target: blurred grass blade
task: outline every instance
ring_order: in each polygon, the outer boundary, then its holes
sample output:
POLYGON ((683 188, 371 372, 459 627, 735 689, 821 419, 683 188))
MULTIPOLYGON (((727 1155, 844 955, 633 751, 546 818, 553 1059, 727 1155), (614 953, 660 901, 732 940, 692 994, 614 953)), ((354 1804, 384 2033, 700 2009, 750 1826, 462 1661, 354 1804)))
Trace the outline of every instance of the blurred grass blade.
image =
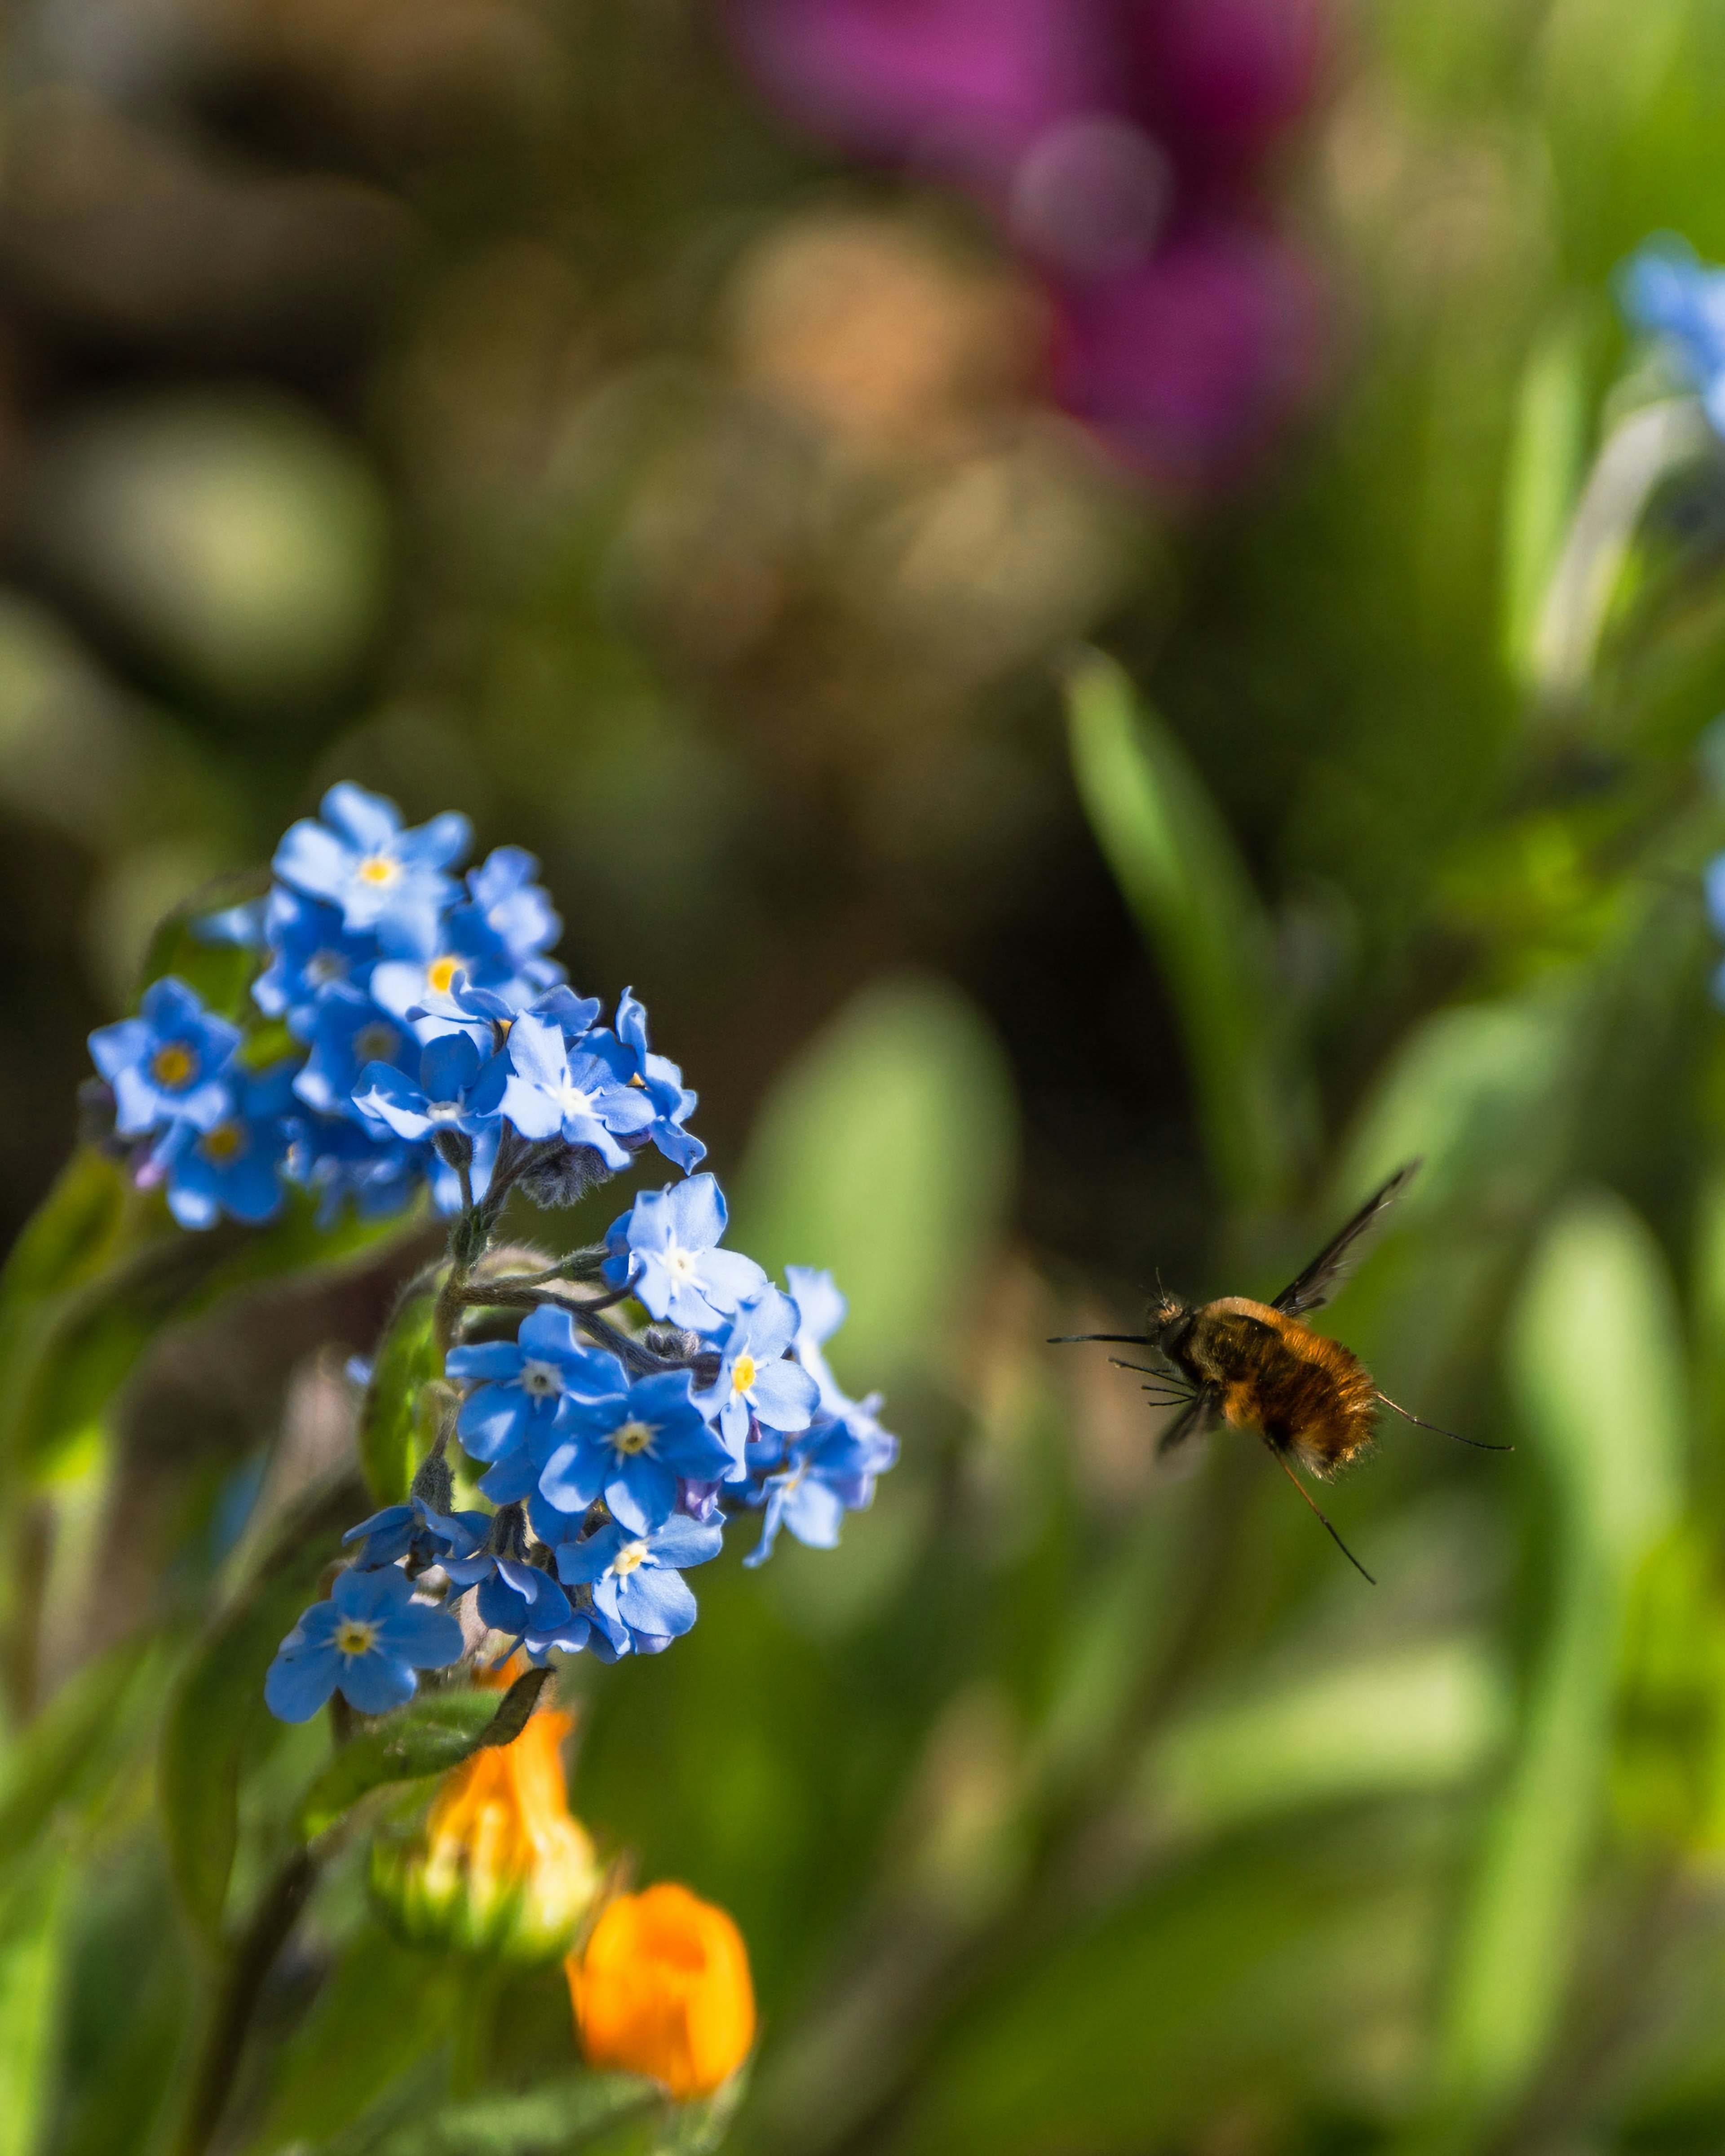
POLYGON ((57 2048, 68 1862, 63 1853, 45 1851, 33 1862, 12 1867, 0 1895, 0 2156, 37 2156, 48 2121, 57 2048))
POLYGON ((528 1670, 501 1697, 493 1690, 454 1691, 420 1696, 349 1742, 311 1784, 300 1807, 300 1830, 311 1840, 332 1825, 372 1789, 392 1783, 419 1779, 446 1772, 482 1748, 510 1743, 521 1731, 551 1671, 528 1670))
POLYGON ((1269 932, 1262 909, 1230 834, 1186 754, 1164 725, 1135 697, 1132 683, 1111 660, 1090 653, 1075 667, 1069 681, 1070 742, 1079 792, 1099 844, 1168 981, 1185 1043, 1205 1143, 1214 1175, 1231 1199, 1254 1206, 1271 1206, 1286 1196, 1294 1178, 1292 1139, 1269 987, 1269 932))
POLYGON ((1504 656, 1512 679, 1522 687, 1531 685, 1537 675, 1537 639, 1546 593, 1583 478, 1591 415, 1587 374, 1587 323, 1579 311, 1570 310, 1537 342, 1526 363, 1519 393, 1504 495, 1502 627, 1504 656))
POLYGON ((63 1806, 90 1810, 100 1805, 117 1774, 142 1750, 151 1736, 167 1671, 167 1651, 159 1642, 141 1644, 128 1638, 73 1676, 8 1748, 0 1777, 0 1851, 13 1855, 33 1845, 63 1806))
POLYGON ((360 1513, 364 1495, 350 1476, 312 1494, 283 1521, 244 1591, 219 1617, 195 1649, 175 1688, 164 1726, 159 1757, 158 1791, 171 1862, 185 1906, 207 1943, 218 1941, 237 1838, 241 1768, 249 1750, 270 1732, 262 1686, 279 1644, 316 1594, 321 1573, 339 1551, 341 1533, 360 1513))
POLYGON ((1533 1256, 1507 1341, 1510 1378, 1522 1426, 1556 1496, 1553 1602, 1524 1725, 1522 1748, 1490 1828, 1459 1941, 1449 2008, 1445 2061, 1450 2099, 1464 2118, 1503 2112, 1538 2071, 1556 2025, 1573 1957, 1579 1894, 1607 1799, 1614 1691, 1630 1584, 1645 1553, 1671 1526, 1681 1507, 1686 1378, 1675 1297, 1662 1257, 1646 1228, 1622 1201, 1599 1194, 1574 1201, 1551 1224, 1533 1256))
POLYGON ((787 1070, 761 1107, 738 1184, 731 1241, 777 1273, 787 1262, 828 1265, 850 1301, 850 1317, 830 1348, 840 1378, 880 1373, 938 1347, 978 1266, 993 1250, 1003 1224, 1016 1163, 1016 1103, 1004 1055, 985 1019, 958 991, 929 978, 901 977, 863 990, 787 1070))
POLYGON ((1532 655, 1538 687, 1552 701, 1563 703, 1581 695, 1589 682, 1604 626, 1644 511, 1659 483, 1678 465, 1708 449, 1713 438, 1698 401, 1680 396, 1642 407, 1624 419, 1604 443, 1594 462, 1546 592, 1535 634, 1532 655))

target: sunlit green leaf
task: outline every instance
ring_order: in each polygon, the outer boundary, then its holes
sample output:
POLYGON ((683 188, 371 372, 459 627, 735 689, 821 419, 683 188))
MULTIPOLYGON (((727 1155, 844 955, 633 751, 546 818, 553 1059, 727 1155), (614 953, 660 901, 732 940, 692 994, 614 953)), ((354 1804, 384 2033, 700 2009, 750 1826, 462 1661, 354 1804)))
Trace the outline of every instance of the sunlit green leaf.
POLYGON ((1591 416, 1588 399, 1586 324, 1583 316, 1570 310, 1535 345, 1523 371, 1506 481, 1504 508, 1502 630, 1506 660, 1515 680, 1524 686, 1537 678, 1539 619, 1569 515, 1582 482, 1591 416))
POLYGON ((0 1892, 0 2156, 35 2156, 52 2099, 56 2060, 54 2042, 61 1979, 68 1860, 60 1851, 44 1851, 34 1862, 12 1867, 0 1892))
POLYGON ((442 2107, 374 2138, 342 2136, 328 2156, 565 2156, 599 2145, 611 2148, 606 2130, 636 2113, 649 2113, 656 2119, 670 2108, 653 2084, 628 2075, 584 2075, 518 2094, 497 2094, 442 2107))
POLYGON ((1508 1368, 1520 1418, 1557 1504, 1541 1512, 1555 1541, 1556 1591, 1526 1717, 1522 1747, 1491 1825, 1461 1933, 1450 1995, 1446 2056, 1450 2098, 1462 2114, 1490 2113, 1506 2103, 1536 2070, 1554 2030, 1575 1938, 1578 1896, 1607 1795, 1613 1699, 1629 1586, 1647 1551, 1671 1526, 1681 1502, 1686 1372, 1673 1291, 1662 1258, 1646 1229, 1621 1201, 1601 1196, 1575 1199, 1552 1224, 1535 1254, 1511 1327, 1508 1368))
POLYGON ((1301 1105, 1278 1032, 1268 982, 1269 934, 1263 911, 1226 826, 1181 747, 1112 662, 1092 653, 1073 670, 1069 685, 1070 747, 1080 792, 1101 847, 1168 981, 1183 1036, 1207 1148, 1217 1178, 1232 1197, 1251 1204, 1270 1205, 1287 1194, 1296 1167, 1293 1111, 1301 1105))

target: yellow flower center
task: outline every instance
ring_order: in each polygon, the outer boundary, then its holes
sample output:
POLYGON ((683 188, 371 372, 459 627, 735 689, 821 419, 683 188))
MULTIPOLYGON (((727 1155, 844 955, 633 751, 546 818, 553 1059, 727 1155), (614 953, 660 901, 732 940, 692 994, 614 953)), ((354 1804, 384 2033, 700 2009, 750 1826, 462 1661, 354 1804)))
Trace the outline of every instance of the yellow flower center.
POLYGON ((737 1357, 733 1365, 732 1379, 733 1391, 739 1395, 747 1394, 754 1384, 757 1374, 757 1364, 754 1357, 746 1353, 737 1357))
POLYGON ((218 1163, 224 1163, 235 1158, 245 1150, 247 1141, 245 1128, 242 1123, 230 1121, 216 1126, 203 1136, 200 1147, 206 1158, 218 1163))
POLYGON ((612 1435, 611 1442, 618 1451, 632 1456, 649 1450, 655 1433, 655 1426, 634 1419, 617 1428, 612 1435))
POLYGON ((619 1577, 627 1576, 645 1562, 649 1554, 647 1541, 642 1538, 624 1545, 618 1553, 610 1567, 611 1573, 619 1577))
POLYGON ((197 1074, 198 1067, 198 1057, 193 1049, 186 1043, 169 1043, 159 1049, 151 1060, 151 1073, 160 1085, 179 1090, 189 1084, 197 1074))
POLYGON ((339 1652, 350 1657, 362 1655, 372 1650, 376 1636, 376 1627, 367 1621, 350 1619, 342 1622, 336 1629, 334 1642, 339 1652))
POLYGON ((434 958, 427 968, 426 978, 430 988, 437 993, 448 993, 451 987, 455 973, 462 968, 463 962, 459 957, 447 955, 434 958))
POLYGON ((399 874, 399 864, 392 858, 382 855, 373 855, 362 861, 357 872, 360 880, 382 888, 393 882, 399 874))

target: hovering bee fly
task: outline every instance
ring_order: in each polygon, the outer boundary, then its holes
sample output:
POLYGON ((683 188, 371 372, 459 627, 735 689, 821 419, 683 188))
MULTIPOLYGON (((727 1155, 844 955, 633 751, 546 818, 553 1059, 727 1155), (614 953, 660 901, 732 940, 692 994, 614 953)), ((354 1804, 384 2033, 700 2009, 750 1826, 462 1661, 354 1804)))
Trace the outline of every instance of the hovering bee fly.
POLYGON ((1142 1389, 1158 1404, 1182 1408, 1158 1440, 1159 1457, 1209 1430, 1217 1420, 1258 1434, 1351 1564, 1373 1581, 1294 1474, 1293 1461, 1326 1481, 1362 1454, 1372 1440, 1379 1403, 1414 1424, 1484 1450, 1512 1450, 1459 1436, 1409 1413, 1383 1393, 1361 1361, 1343 1345, 1312 1330, 1304 1316, 1327 1303, 1343 1278, 1362 1237, 1409 1184, 1421 1162, 1404 1165, 1368 1201, 1329 1244, 1270 1305, 1238 1296, 1189 1306, 1162 1290, 1148 1307, 1143 1335, 1060 1336, 1062 1342, 1091 1341, 1146 1347, 1158 1361, 1147 1365, 1116 1362, 1155 1381, 1142 1389))

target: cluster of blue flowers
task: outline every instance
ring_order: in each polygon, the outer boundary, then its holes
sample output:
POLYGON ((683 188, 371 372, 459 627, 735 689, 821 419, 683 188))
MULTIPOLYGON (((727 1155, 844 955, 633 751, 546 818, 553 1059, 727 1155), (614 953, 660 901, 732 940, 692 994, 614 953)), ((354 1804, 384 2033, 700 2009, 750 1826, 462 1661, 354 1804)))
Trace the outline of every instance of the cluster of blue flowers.
POLYGON ((398 1210, 422 1187, 456 1220, 439 1285, 447 1415, 408 1496, 352 1530, 352 1560, 283 1642, 265 1683, 269 1706, 285 1720, 306 1720, 337 1691, 358 1712, 379 1714, 413 1695, 418 1672, 481 1651, 656 1653, 693 1624, 696 1605, 682 1573, 718 1553, 727 1518, 752 1510, 763 1524, 750 1565, 764 1561, 783 1527, 809 1545, 831 1547, 845 1511, 866 1506, 898 1447, 877 1421, 878 1396, 853 1402, 837 1386, 822 1351, 846 1309, 829 1274, 790 1267, 783 1291, 749 1258, 722 1247, 727 1209, 686 1122, 697 1102, 676 1066, 649 1050, 644 1009, 626 990, 608 1028, 547 954, 561 932, 530 855, 506 847, 457 880, 470 828, 454 814, 406 830, 393 803, 342 784, 282 839, 268 897, 203 923, 205 934, 255 948, 257 1025, 248 1034, 172 977, 151 985, 137 1015, 92 1034, 92 1055, 111 1094, 113 1132, 141 1183, 159 1184, 182 1225, 268 1221, 295 1181, 316 1192, 326 1224, 351 1202, 366 1216, 398 1210), (539 1204, 569 1204, 651 1147, 687 1179, 638 1194, 599 1248, 531 1276, 485 1261, 505 1197, 517 1185, 539 1204), (486 1506, 455 1508, 458 1473, 486 1506), (524 1308, 514 1339, 496 1337, 510 1311, 524 1308))
POLYGON ((453 813, 406 830, 393 803, 345 783, 325 796, 319 819, 296 822, 276 850, 270 896, 203 923, 207 936, 254 945, 263 962, 250 993, 260 1014, 279 1024, 249 1040, 172 976, 151 985, 137 1015, 91 1035, 92 1056, 113 1094, 115 1136, 131 1147, 138 1180, 165 1184, 168 1204, 183 1226, 204 1229, 226 1214, 254 1225, 275 1215, 290 1179, 318 1192, 326 1223, 351 1199, 367 1218, 397 1211, 425 1183, 446 1214, 486 1194, 506 1134, 511 1134, 511 1179, 555 1203, 623 1167, 649 1142, 687 1173, 705 1152, 685 1125, 696 1102, 675 1065, 649 1050, 644 1009, 625 991, 611 1029, 598 1026, 598 1003, 574 995, 547 951, 562 931, 527 852, 501 847, 460 881, 450 872, 470 844, 467 819, 453 813))

